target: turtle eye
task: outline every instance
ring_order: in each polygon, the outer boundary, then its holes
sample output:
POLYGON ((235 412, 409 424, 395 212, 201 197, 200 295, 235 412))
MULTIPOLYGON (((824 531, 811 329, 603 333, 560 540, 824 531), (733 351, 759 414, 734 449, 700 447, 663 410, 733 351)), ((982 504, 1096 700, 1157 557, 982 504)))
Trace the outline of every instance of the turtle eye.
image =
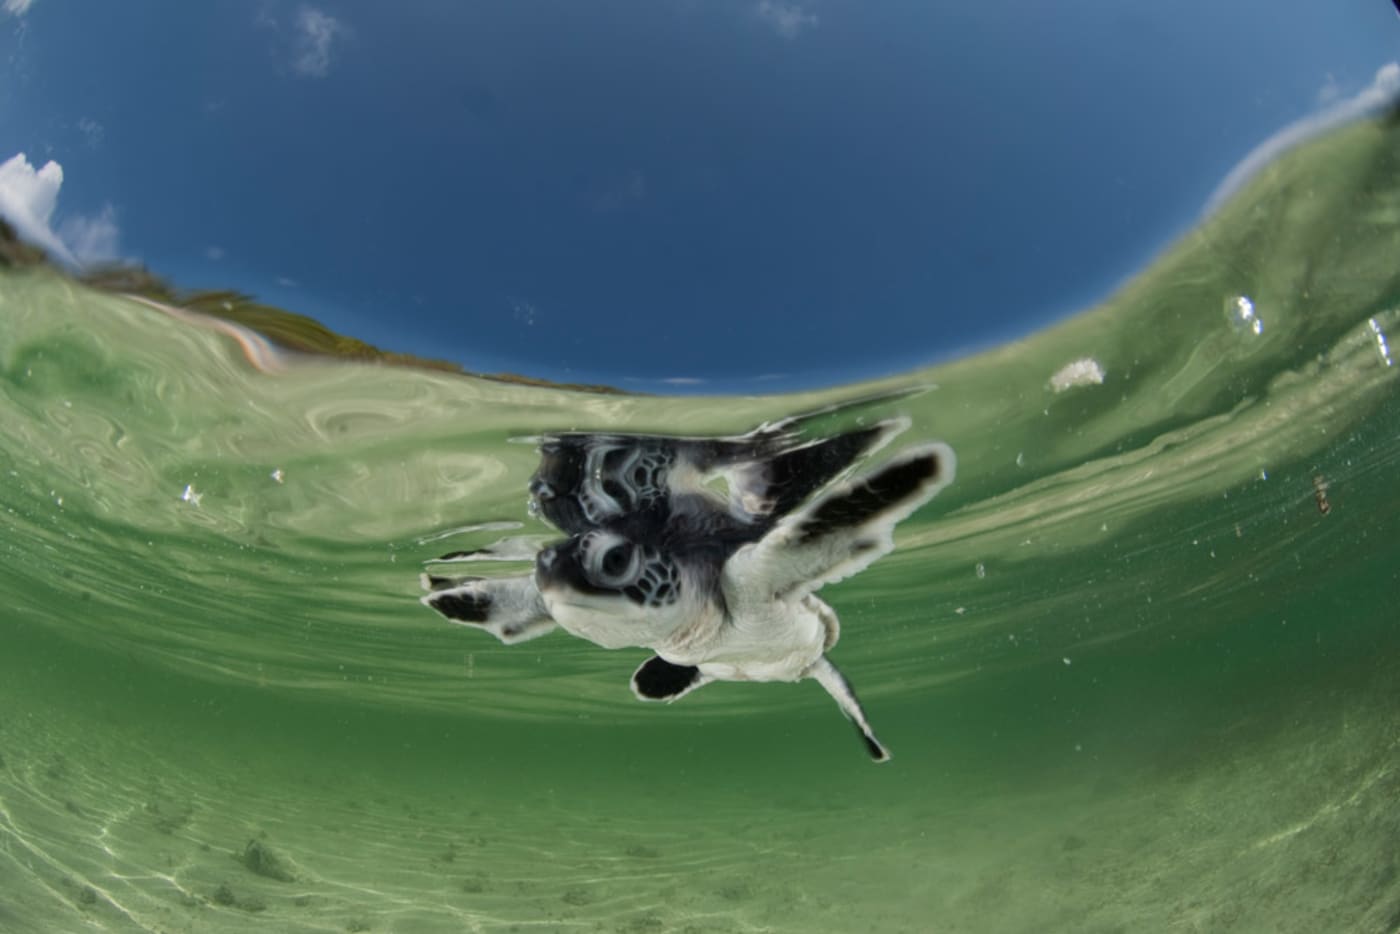
POLYGON ((590 540, 586 564, 586 569, 594 583, 603 587, 615 589, 624 587, 634 582, 641 570, 639 549, 632 543, 614 535, 600 535, 590 540))
POLYGON ((611 548, 604 554, 601 564, 601 571, 606 577, 617 578, 624 575, 630 562, 630 547, 625 545, 618 545, 611 548))

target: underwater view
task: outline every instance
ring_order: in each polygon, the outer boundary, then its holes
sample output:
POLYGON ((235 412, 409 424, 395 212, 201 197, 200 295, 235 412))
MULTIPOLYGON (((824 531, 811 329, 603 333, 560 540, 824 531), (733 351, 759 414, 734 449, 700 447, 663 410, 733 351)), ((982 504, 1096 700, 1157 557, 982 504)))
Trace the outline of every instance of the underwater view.
POLYGON ((0 934, 340 934, 1046 934, 1400 934, 1400 77, 1394 4, 992 4, 767 0, 458 3, 280 0, 131 3, 0 0, 0 934))
POLYGON ((1263 166, 1192 230, 1099 305, 1021 341, 882 380, 782 395, 652 396, 537 385, 281 350, 250 329, 12 259, 0 279, 0 502, 4 516, 0 636, 0 931, 204 932, 1370 931, 1400 930, 1400 373, 1392 349, 1400 324, 1400 122, 1382 114, 1318 135, 1263 166), (672 704, 638 704, 628 682, 647 650, 604 648, 560 630, 517 645, 448 621, 421 602, 428 573, 530 581, 535 553, 565 536, 530 499, 543 439, 571 432, 731 438, 778 424, 800 445, 885 424, 897 431, 797 488, 813 496, 835 476, 871 477, 919 448, 956 454, 956 476, 894 527, 894 551, 819 591, 842 625, 829 651, 892 759, 877 764, 813 678, 716 682, 672 704))

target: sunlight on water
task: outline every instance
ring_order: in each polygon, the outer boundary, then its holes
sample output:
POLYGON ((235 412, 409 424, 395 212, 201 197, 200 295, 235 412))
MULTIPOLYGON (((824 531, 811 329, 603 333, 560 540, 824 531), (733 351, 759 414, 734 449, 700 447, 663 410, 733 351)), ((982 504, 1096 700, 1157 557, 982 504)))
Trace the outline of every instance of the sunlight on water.
POLYGON ((421 371, 282 356, 243 333, 35 271, 0 278, 0 465, 5 477, 0 680, 0 930, 299 931, 621 930, 626 931, 1393 930, 1400 921, 1396 580, 1400 406, 1389 344, 1400 329, 1397 213, 1376 208, 1400 204, 1394 121, 1352 125, 1278 161, 1106 304, 1026 342, 879 383, 787 397, 673 398, 590 395, 421 371), (444 623, 418 603, 424 561, 512 537, 523 556, 559 536, 526 508, 537 452, 525 439, 567 430, 734 435, 775 419, 863 398, 812 422, 814 436, 901 414, 912 424, 873 464, 934 438, 957 450, 958 480, 897 530, 898 551, 822 594, 842 615, 842 642, 833 650, 896 760, 872 767, 815 684, 716 684, 670 707, 635 704, 626 682, 643 653, 606 651, 560 633, 517 647, 444 623))

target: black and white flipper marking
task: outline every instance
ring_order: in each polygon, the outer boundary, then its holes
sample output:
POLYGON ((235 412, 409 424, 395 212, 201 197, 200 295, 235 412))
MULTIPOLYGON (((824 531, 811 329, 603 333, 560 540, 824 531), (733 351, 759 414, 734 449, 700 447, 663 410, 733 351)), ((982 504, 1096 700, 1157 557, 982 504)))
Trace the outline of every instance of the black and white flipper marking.
POLYGON ((557 627, 546 609, 532 575, 497 578, 444 578, 424 574, 421 582, 430 592, 420 599, 423 604, 433 609, 452 622, 485 630, 507 644, 515 644, 543 636, 557 627))

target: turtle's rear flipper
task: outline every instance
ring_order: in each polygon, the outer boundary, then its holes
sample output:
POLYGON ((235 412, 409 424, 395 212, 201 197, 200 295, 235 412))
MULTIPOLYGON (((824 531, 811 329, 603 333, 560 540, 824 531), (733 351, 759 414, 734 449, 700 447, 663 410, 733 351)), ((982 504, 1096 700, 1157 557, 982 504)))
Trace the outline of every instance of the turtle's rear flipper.
POLYGON ((862 707, 849 683, 841 673, 825 656, 821 656, 807 671, 806 675, 817 680, 835 700, 845 716, 854 724, 871 758, 878 762, 890 761, 891 755, 875 736, 866 718, 862 707))
POLYGON ((653 655, 634 672, 631 683, 634 695, 640 700, 672 702, 712 680, 701 673, 697 667, 676 665, 653 655))
POLYGON ((437 578, 424 575, 424 584, 433 591, 420 599, 423 603, 452 622, 484 629, 507 645, 530 640, 549 633, 556 625, 546 609, 532 575, 507 578, 437 578))

